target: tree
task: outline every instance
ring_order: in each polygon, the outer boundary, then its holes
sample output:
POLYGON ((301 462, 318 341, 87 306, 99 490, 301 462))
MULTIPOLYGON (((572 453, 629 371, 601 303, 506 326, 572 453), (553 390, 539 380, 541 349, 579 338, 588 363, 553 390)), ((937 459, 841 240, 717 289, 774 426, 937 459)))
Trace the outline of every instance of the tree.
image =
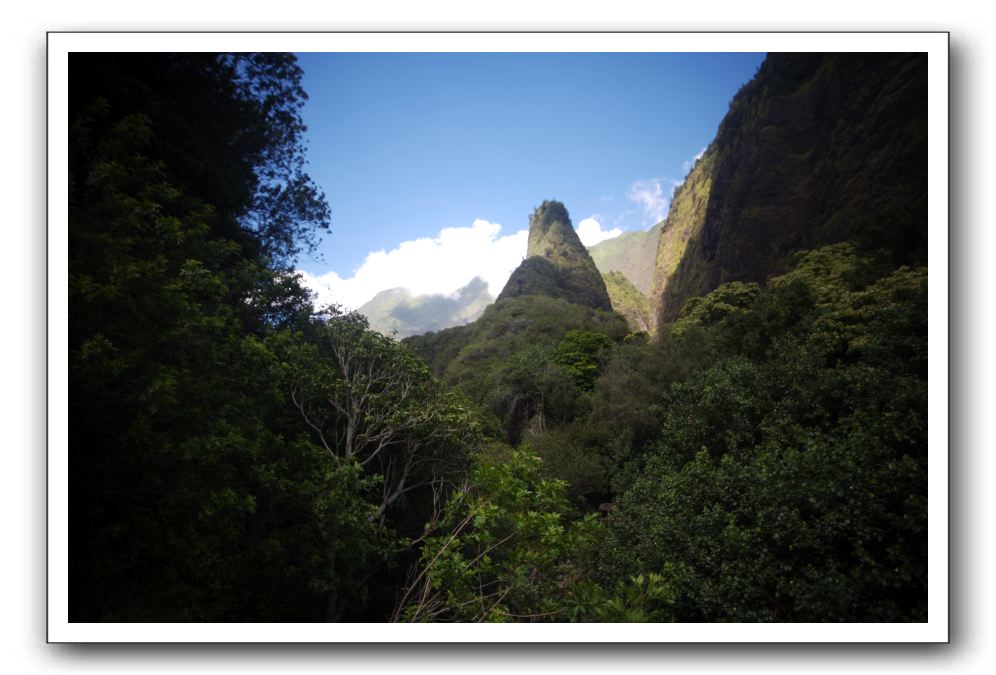
POLYGON ((517 449, 507 461, 477 465, 469 481, 452 497, 438 522, 430 524, 420 558, 393 617, 397 621, 519 621, 566 620, 569 600, 586 560, 596 545, 602 530, 592 516, 573 523, 568 520, 569 507, 563 493, 564 483, 539 478, 539 458, 517 449))
POLYGON ((612 340, 604 334, 581 330, 573 330, 567 332, 556 348, 555 361, 565 368, 574 378, 578 387, 589 392, 594 386, 594 381, 599 374, 608 351, 613 345, 612 340))
POLYGON ((413 355, 406 346, 369 329, 365 318, 357 314, 341 314, 332 308, 315 333, 313 342, 294 344, 285 355, 289 364, 289 396, 315 437, 333 461, 354 460, 362 468, 381 477, 383 493, 376 514, 383 520, 386 510, 399 499, 416 490, 442 485, 465 468, 468 454, 478 443, 481 431, 468 406, 456 395, 446 391, 424 362, 413 355))
POLYGON ((291 54, 273 53, 218 54, 198 53, 151 53, 101 54, 79 53, 70 57, 71 205, 84 210, 88 197, 100 194, 88 189, 87 176, 102 140, 110 138, 122 122, 144 125, 155 140, 144 147, 143 154, 154 161, 180 192, 212 208, 208 222, 214 235, 239 243, 249 257, 263 257, 270 264, 286 269, 299 251, 313 249, 321 232, 329 228, 329 210, 324 197, 304 171, 303 124, 300 111, 307 97, 301 86, 301 71, 291 54))
POLYGON ((364 514, 361 529, 347 524, 364 511, 371 484, 330 463, 304 435, 282 388, 280 370, 263 344, 267 335, 286 330, 309 331, 311 308, 307 293, 285 267, 296 249, 327 226, 327 206, 301 170, 299 71, 290 55, 130 54, 73 54, 70 59, 69 200, 69 481, 70 620, 187 620, 310 619, 324 616, 326 589, 347 570, 363 565, 380 534, 364 514), (349 531, 349 546, 333 535, 349 531), (328 506, 349 503, 351 512, 328 506))
MULTIPOLYGON (((706 621, 923 621, 926 616, 926 268, 902 268, 869 282, 868 262, 845 243, 802 255, 795 271, 770 281, 766 289, 739 309, 712 314, 713 324, 703 327, 716 351, 714 363, 669 387, 660 404, 660 432, 616 499, 609 530, 618 545, 605 546, 600 581, 679 564, 686 566, 674 607, 678 619, 706 621)), ((705 297, 698 307, 718 306, 717 298, 705 297)), ((731 289, 718 289, 721 300, 731 289)))

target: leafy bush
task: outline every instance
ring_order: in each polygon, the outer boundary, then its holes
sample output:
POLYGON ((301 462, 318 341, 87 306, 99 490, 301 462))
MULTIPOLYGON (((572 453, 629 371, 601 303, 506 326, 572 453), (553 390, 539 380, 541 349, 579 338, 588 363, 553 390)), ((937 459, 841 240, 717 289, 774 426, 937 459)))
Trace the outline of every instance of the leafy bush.
POLYGON ((605 335, 589 331, 577 330, 568 331, 557 347, 554 358, 574 379, 577 386, 582 390, 589 391, 593 388, 595 379, 598 375, 608 351, 613 345, 612 341, 605 335))
POLYGON ((411 581, 401 599, 395 618, 407 621, 514 621, 563 620, 576 582, 603 531, 593 515, 571 523, 563 483, 539 478, 539 458, 517 449, 506 463, 482 464, 473 473, 466 487, 451 498, 441 519, 429 531, 411 581))

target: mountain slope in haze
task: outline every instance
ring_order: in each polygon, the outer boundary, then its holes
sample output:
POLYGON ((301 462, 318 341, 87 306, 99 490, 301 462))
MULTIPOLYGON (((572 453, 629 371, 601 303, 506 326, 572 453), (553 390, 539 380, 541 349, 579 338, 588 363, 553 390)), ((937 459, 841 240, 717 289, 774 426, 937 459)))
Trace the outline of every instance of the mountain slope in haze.
POLYGON ((468 323, 478 318, 484 310, 493 300, 485 280, 476 277, 451 296, 438 294, 413 296, 407 289, 398 288, 382 291, 357 310, 369 320, 371 328, 385 335, 395 334, 400 338, 468 323))
POLYGON ((612 307, 602 276, 574 229, 566 208, 561 202, 546 200, 536 209, 530 219, 527 257, 512 274, 499 296, 498 300, 530 295, 542 295, 593 308, 610 311, 612 307))
POLYGON ((589 247, 588 251, 596 266, 603 275, 609 272, 619 272, 626 276, 635 288, 644 295, 650 295, 653 285, 656 255, 660 235, 664 225, 663 220, 647 231, 639 231, 627 232, 589 247))
POLYGON ((651 305, 654 324, 675 320, 687 298, 703 295, 730 280, 762 282, 789 269, 797 251, 846 240, 854 241, 862 252, 877 254, 889 265, 926 263, 927 58, 925 54, 770 54, 755 76, 734 98, 714 140, 675 196, 658 245, 651 305))

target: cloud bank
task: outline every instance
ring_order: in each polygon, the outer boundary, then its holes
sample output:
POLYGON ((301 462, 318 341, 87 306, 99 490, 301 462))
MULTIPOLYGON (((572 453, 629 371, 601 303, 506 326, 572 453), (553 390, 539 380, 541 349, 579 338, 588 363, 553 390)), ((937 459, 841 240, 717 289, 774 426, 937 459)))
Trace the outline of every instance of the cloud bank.
POLYGON ((603 230, 600 222, 595 216, 591 216, 580 221, 576 228, 577 233, 583 245, 590 247, 602 241, 616 237, 622 234, 621 228, 614 228, 607 230, 603 230))
POLYGON ((357 309, 381 291, 396 288, 405 288, 413 295, 443 294, 452 295, 476 276, 483 278, 491 295, 496 297, 500 293, 512 272, 522 261, 527 249, 528 230, 520 230, 510 235, 500 236, 501 225, 478 219, 469 227, 444 228, 436 237, 426 237, 403 242, 390 251, 379 250, 370 253, 352 277, 342 278, 334 270, 318 276, 301 272, 305 284, 317 294, 317 304, 338 303, 349 309, 357 309))

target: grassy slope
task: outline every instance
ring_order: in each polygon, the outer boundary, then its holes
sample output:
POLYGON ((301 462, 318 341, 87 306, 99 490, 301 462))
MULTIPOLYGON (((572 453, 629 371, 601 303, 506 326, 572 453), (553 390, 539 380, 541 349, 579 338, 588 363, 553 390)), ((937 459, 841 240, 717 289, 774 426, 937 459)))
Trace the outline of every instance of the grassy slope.
POLYGON ((627 324, 619 314, 540 295, 503 299, 487 307, 481 317, 471 324, 411 337, 405 340, 417 353, 428 361, 438 375, 452 384, 460 380, 464 371, 506 358, 519 349, 544 343, 555 345, 569 330, 584 329, 604 334, 615 340, 621 340, 628 332, 627 324))
POLYGON ((640 292, 628 278, 620 272, 611 271, 603 274, 613 309, 624 317, 632 331, 648 331, 650 324, 650 306, 648 297, 640 292))

